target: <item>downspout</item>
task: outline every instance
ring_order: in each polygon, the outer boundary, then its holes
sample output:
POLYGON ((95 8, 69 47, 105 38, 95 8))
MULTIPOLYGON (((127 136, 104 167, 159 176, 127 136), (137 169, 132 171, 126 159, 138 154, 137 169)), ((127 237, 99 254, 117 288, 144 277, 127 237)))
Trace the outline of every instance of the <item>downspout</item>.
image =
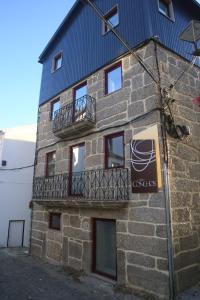
POLYGON ((168 148, 166 131, 164 117, 163 102, 163 98, 161 84, 161 79, 159 66, 157 48, 157 44, 156 40, 153 39, 154 45, 156 62, 157 66, 159 81, 158 85, 160 104, 161 108, 160 113, 161 129, 162 137, 162 141, 164 153, 164 168, 163 172, 164 178, 164 193, 166 208, 166 212, 167 234, 167 246, 169 273, 169 284, 170 296, 170 300, 175 300, 175 281, 174 264, 173 260, 174 256, 173 253, 172 232, 171 211, 170 190, 169 169, 169 165, 168 148))

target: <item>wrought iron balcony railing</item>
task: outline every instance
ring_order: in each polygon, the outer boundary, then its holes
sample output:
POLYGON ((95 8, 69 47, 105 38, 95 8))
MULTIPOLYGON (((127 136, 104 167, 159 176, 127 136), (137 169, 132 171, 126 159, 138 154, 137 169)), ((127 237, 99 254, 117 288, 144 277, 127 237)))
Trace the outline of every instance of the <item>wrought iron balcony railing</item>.
POLYGON ((38 177, 34 178, 33 185, 33 199, 36 200, 42 199, 40 200, 60 200, 58 199, 66 200, 70 200, 70 198, 74 198, 79 200, 98 201, 124 201, 129 199, 129 174, 128 169, 116 168, 118 169, 109 169, 107 170, 101 169, 86 171, 78 173, 66 174, 61 174, 50 177, 38 177))
POLYGON ((68 135, 79 133, 84 130, 88 129, 94 126, 95 120, 95 109, 96 103, 94 98, 88 95, 86 95, 68 104, 56 111, 55 111, 54 115, 53 124, 53 134, 59 137, 65 137, 68 135), (72 125, 73 127, 73 132, 72 129, 72 125))

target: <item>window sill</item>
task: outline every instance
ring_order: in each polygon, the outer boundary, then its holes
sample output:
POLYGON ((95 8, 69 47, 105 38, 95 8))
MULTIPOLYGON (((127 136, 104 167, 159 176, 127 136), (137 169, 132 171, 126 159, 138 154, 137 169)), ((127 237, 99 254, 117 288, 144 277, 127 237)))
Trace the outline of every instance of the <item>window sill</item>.
POLYGON ((160 10, 158 10, 160 14, 170 21, 174 23, 175 23, 175 18, 174 17, 170 17, 165 14, 160 10))

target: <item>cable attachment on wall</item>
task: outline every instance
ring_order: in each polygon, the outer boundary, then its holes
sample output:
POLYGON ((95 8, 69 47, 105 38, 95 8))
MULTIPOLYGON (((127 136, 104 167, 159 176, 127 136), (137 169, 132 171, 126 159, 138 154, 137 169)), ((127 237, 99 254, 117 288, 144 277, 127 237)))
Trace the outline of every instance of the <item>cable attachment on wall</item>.
POLYGON ((188 126, 183 125, 179 125, 175 124, 174 120, 170 115, 165 113, 164 116, 165 126, 166 130, 170 137, 177 139, 183 140, 184 138, 188 138, 188 137, 190 134, 190 130, 188 126))

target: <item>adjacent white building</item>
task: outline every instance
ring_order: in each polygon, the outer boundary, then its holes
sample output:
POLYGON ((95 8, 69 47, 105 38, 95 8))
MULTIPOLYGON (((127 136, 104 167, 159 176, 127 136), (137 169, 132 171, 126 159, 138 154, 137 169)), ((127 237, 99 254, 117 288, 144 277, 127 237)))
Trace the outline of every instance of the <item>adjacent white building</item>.
POLYGON ((31 211, 29 207, 32 195, 32 184, 34 167, 33 166, 34 162, 36 138, 36 125, 28 125, 0 130, 0 247, 29 246, 31 211))

